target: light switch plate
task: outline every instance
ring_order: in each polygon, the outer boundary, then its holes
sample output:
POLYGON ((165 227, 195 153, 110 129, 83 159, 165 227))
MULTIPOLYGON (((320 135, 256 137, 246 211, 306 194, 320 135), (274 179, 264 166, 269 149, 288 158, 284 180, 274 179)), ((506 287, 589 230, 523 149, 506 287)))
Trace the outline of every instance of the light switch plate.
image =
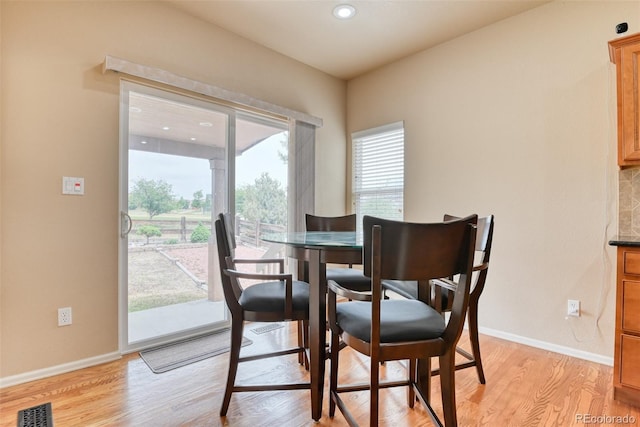
POLYGON ((69 195, 84 195, 84 178, 80 177, 63 177, 62 184, 62 193, 69 195))

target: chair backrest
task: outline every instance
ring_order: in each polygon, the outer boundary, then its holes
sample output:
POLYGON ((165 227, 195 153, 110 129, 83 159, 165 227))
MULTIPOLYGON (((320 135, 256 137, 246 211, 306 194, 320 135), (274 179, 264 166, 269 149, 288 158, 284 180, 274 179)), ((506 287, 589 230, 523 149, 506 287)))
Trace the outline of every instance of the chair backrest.
POLYGON ((356 214, 336 217, 324 217, 306 214, 305 221, 306 219, 306 231, 356 231, 356 214))
MULTIPOLYGON (((476 303, 484 287, 487 275, 490 256, 491 252, 494 223, 494 215, 487 216, 478 218, 477 223, 474 264, 474 272, 476 273, 472 279, 472 286, 471 291, 475 296, 476 303)), ((445 311, 450 311, 451 309, 453 291, 450 289, 444 289, 437 286, 432 295, 432 304, 436 307, 441 307, 440 310, 445 311)), ((460 219, 460 217, 444 214, 443 221, 451 221, 460 219)))
POLYGON ((221 213, 218 215, 218 219, 221 219, 226 230, 226 234, 228 238, 228 241, 230 245, 232 256, 235 256, 235 250, 237 246, 236 241, 234 224, 232 216, 228 213, 221 213))
POLYGON ((226 257, 233 257, 235 245, 233 241, 234 236, 230 231, 229 216, 220 213, 215 222, 216 239, 219 265, 223 291, 227 305, 232 311, 234 307, 239 307, 238 300, 240 297, 242 290, 237 282, 224 273, 227 267, 226 257))
POLYGON ((444 340, 450 343, 457 341, 461 334, 468 305, 475 244, 477 215, 472 215, 464 218, 438 223, 425 224, 394 221, 368 216, 363 217, 364 274, 372 278, 372 291, 374 303, 374 317, 376 316, 375 307, 382 295, 381 280, 401 280, 425 282, 429 280, 459 275, 450 318, 443 336, 444 340))
MULTIPOLYGON (((491 249, 494 224, 494 215, 489 215, 484 217, 479 217, 477 221, 476 244, 475 250, 479 252, 483 252, 483 258, 480 262, 488 262, 489 260, 491 249)), ((444 216, 444 221, 448 221, 460 219, 460 217, 446 214, 444 216)))

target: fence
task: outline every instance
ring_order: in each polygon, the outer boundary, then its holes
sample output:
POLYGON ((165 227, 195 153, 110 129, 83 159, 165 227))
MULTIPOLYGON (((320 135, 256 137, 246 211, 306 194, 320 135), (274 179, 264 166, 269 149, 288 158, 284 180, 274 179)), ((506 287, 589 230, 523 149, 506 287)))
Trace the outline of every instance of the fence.
MULTIPOLYGON (((189 242, 191 234, 199 224, 202 224, 211 230, 212 223, 211 220, 187 220, 184 216, 179 219, 174 220, 160 219, 135 220, 130 235, 130 239, 137 235, 141 240, 146 238, 137 234, 137 230, 142 226, 148 225, 158 227, 163 235, 159 240, 175 239, 182 243, 189 242)), ((235 232, 237 243, 240 243, 255 247, 260 247, 264 246, 261 241, 261 235, 267 233, 274 233, 286 231, 286 226, 280 225, 268 224, 244 220, 236 217, 235 224, 235 232)), ((149 239, 156 242, 159 239, 149 239)))
POLYGON ((287 227, 283 225, 268 224, 243 220, 236 217, 235 224, 235 232, 237 244, 242 243, 256 247, 260 247, 263 246, 261 242, 261 235, 270 233, 285 232, 287 227))
MULTIPOLYGON (((162 234, 159 240, 165 240, 174 239, 181 243, 189 242, 190 236, 198 225, 202 224, 211 230, 211 220, 188 220, 184 216, 179 219, 172 220, 166 219, 156 219, 134 220, 132 229, 130 235, 130 239, 135 238, 138 229, 143 226, 153 226, 158 228, 162 234)), ((140 236, 140 239, 147 239, 143 236, 140 236)), ((150 239, 150 241, 157 241, 158 239, 150 239)))

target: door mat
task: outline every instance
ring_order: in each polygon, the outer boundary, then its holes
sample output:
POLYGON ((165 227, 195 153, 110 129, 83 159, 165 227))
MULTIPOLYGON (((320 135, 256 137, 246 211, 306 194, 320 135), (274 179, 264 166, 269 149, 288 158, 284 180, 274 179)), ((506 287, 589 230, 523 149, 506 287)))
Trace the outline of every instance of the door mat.
POLYGON ((17 427, 52 427, 53 425, 51 403, 47 403, 19 411, 18 414, 17 427))
MULTIPOLYGON (((230 330, 223 331, 201 336, 191 338, 177 342, 164 345, 150 349, 141 351, 140 356, 154 373, 162 373, 230 351, 230 330)), ((242 346, 251 345, 252 341, 243 337, 242 346)))

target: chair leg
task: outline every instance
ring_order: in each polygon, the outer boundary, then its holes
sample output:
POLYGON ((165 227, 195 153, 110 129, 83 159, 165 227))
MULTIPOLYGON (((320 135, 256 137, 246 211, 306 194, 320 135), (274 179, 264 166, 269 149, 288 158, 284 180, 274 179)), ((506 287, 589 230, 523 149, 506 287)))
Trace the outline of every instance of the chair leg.
POLYGON ((469 304, 468 311, 468 321, 470 342, 477 372, 479 381, 482 384, 486 384, 481 357, 478 332, 478 299, 473 297, 469 304))
POLYGON ((445 427, 450 427, 457 426, 456 404, 455 393, 455 349, 451 349, 449 352, 439 357, 440 370, 441 392, 445 427))
POLYGON ((339 358, 340 342, 340 338, 338 334, 331 330, 330 338, 331 339, 330 352, 330 381, 329 404, 329 414, 330 418, 333 418, 335 414, 336 404, 333 395, 337 393, 337 386, 339 358))
POLYGON ((408 365, 408 375, 409 379, 408 396, 407 395, 408 401, 408 406, 413 409, 415 402, 416 398, 414 386, 417 382, 417 359, 410 359, 408 365))
POLYGON ((243 336, 243 321, 232 321, 231 328, 231 342, 229 354, 229 366, 226 387, 222 405, 220 411, 220 416, 225 416, 227 412, 229 405, 235 382, 243 336))
MULTIPOLYGON (((299 320, 297 323, 297 342, 299 347, 304 345, 303 344, 304 340, 303 325, 303 321, 299 320)), ((298 362, 300 365, 304 365, 304 354, 299 352, 298 357, 298 362)))
POLYGON ((431 358, 427 356, 427 358, 416 361, 417 383, 419 387, 418 388, 422 391, 422 395, 426 403, 430 404, 431 390, 431 383, 432 369, 431 358))
MULTIPOLYGON (((305 349, 309 349, 309 324, 307 320, 298 320, 297 323, 297 346, 305 349)), ((298 354, 298 360, 299 364, 304 366, 307 371, 309 370, 309 363, 306 351, 298 354)))
POLYGON ((377 357, 370 360, 370 406, 370 427, 378 427, 379 411, 379 382, 380 384, 379 375, 380 365, 379 361, 377 357))
POLYGON ((309 321, 307 320, 303 320, 302 322, 303 334, 303 340, 302 345, 305 350, 304 354, 303 352, 305 370, 309 371, 310 365, 309 367, 309 362, 307 350, 309 349, 309 336, 310 332, 309 325, 309 321))

